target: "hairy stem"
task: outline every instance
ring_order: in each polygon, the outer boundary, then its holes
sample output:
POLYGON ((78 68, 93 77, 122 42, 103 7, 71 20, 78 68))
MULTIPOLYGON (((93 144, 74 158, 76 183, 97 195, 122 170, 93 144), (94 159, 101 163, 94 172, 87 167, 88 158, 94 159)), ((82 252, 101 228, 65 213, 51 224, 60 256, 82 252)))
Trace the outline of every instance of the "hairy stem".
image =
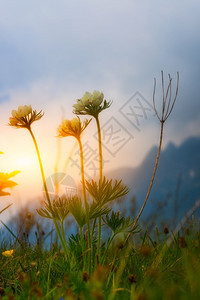
POLYGON ((86 212, 88 213, 88 206, 86 192, 85 182, 84 167, 83 151, 83 149, 81 140, 79 137, 78 141, 80 150, 80 157, 81 171, 82 185, 83 191, 84 203, 86 212))
POLYGON ((95 118, 96 120, 98 135, 98 139, 99 155, 99 180, 101 184, 102 181, 102 176, 103 168, 102 149, 102 142, 101 133, 100 124, 98 116, 95 118))
POLYGON ((46 196, 49 206, 52 216, 55 227, 60 240, 62 246, 64 250, 66 255, 67 255, 66 246, 61 234, 60 229, 55 218, 54 219, 54 215, 50 199, 47 187, 45 178, 44 171, 40 154, 36 139, 30 127, 29 129, 28 129, 30 133, 34 143, 38 159, 41 173, 43 184, 46 196))
POLYGON ((68 261, 70 257, 68 248, 66 239, 65 235, 64 226, 63 222, 64 223, 62 219, 61 224, 61 229, 64 242, 65 246, 65 249, 64 249, 67 254, 67 255, 68 261))
POLYGON ((107 244, 106 249, 105 248, 104 254, 101 260, 102 265, 103 264, 107 254, 109 248, 113 240, 116 235, 116 234, 113 233, 113 234, 110 238, 107 244))
POLYGON ((86 212, 87 222, 88 237, 89 247, 90 249, 88 257, 89 263, 89 273, 91 270, 91 237, 90 232, 89 215, 89 207, 87 201, 86 191, 85 182, 84 167, 83 150, 82 143, 80 138, 76 139, 78 140, 80 151, 80 159, 81 169, 82 185, 83 189, 84 203, 86 212))
MULTIPOLYGON (((84 247, 83 232, 83 231, 82 227, 79 227, 80 240, 81 246, 81 253, 83 254, 85 250, 84 247)), ((83 260, 83 270, 85 270, 85 256, 82 256, 83 260)))
MULTIPOLYGON (((98 138, 99 154, 99 185, 101 185, 102 181, 102 171, 103 167, 102 166, 102 144, 101 133, 100 124, 98 116, 95 118, 96 120, 98 134, 98 138)), ((100 247, 101 241, 101 217, 99 217, 98 230, 98 235, 97 252, 100 260, 101 253, 101 249, 100 247)))
POLYGON ((92 254, 91 258, 91 262, 94 269, 95 269, 95 261, 93 259, 93 237, 95 229, 96 223, 97 218, 95 218, 93 222, 91 234, 91 256, 92 254))

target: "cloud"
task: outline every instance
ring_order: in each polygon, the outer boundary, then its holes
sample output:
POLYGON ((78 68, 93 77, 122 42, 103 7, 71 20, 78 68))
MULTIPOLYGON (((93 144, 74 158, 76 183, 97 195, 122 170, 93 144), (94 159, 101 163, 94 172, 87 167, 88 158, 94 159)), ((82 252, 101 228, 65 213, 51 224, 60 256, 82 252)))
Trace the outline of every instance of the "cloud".
MULTIPOLYGON (((51 127, 53 133, 62 116, 64 108, 66 118, 72 116, 71 107, 76 98, 80 97, 86 90, 91 91, 95 89, 102 90, 108 100, 113 99, 112 113, 108 111, 104 114, 105 122, 111 115, 115 115, 129 131, 133 130, 130 124, 121 118, 118 113, 119 108, 138 90, 150 103, 152 101, 153 77, 157 78, 158 87, 156 97, 158 102, 161 96, 160 83, 160 70, 164 70, 166 76, 170 72, 175 81, 176 71, 180 71, 180 86, 178 98, 174 111, 169 123, 171 135, 167 140, 173 139, 180 134, 175 130, 182 127, 182 140, 197 131, 196 127, 199 121, 199 78, 198 61, 200 42, 197 28, 200 26, 199 13, 200 4, 197 0, 177 2, 171 0, 166 2, 154 1, 134 1, 128 0, 122 1, 95 1, 87 0, 83 2, 58 0, 60 1, 45 0, 36 5, 35 1, 20 0, 16 2, 4 0, 1 2, 0 21, 1 30, 0 59, 1 68, 0 77, 0 106, 3 116, 0 129, 6 133, 4 126, 11 109, 18 105, 30 103, 38 109, 46 110, 45 121, 41 121, 44 135, 49 136, 51 127)), ((145 139, 139 138, 142 143, 148 140, 148 145, 143 152, 142 157, 155 142, 148 128, 154 128, 156 118, 150 118, 143 123, 142 133, 145 139)), ((128 151, 125 147, 123 154, 128 151)))

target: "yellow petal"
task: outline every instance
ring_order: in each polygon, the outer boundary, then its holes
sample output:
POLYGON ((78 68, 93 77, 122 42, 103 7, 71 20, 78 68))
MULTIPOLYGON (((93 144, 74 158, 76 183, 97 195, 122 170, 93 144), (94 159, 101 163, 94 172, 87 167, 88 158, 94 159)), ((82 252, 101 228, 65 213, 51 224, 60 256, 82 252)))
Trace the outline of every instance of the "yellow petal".
POLYGON ((1 189, 0 192, 0 196, 6 196, 10 195, 10 193, 2 191, 1 189))
POLYGON ((14 251, 12 248, 11 250, 7 250, 2 253, 2 255, 3 255, 7 257, 9 257, 13 255, 13 251, 14 251))

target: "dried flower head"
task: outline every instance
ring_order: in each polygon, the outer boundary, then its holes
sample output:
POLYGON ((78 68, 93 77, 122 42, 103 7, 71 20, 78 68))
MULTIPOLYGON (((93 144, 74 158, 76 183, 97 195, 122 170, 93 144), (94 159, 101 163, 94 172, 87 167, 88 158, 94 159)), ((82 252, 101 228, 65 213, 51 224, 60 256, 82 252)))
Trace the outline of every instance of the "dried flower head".
POLYGON ((31 105, 25 105, 23 106, 19 106, 17 110, 12 110, 11 115, 12 113, 12 117, 9 118, 9 125, 18 128, 25 128, 30 129, 30 127, 33 122, 38 120, 42 118, 43 114, 41 110, 38 114, 35 109, 33 111, 31 105))
POLYGON ((88 125, 90 123, 91 119, 89 120, 86 119, 85 121, 81 122, 80 118, 78 116, 70 120, 63 120, 61 124, 58 128, 58 136, 61 137, 73 136, 79 139, 81 135, 84 130, 88 125))
POLYGON ((15 250, 12 249, 10 250, 9 250, 2 252, 2 256, 3 255, 7 257, 11 257, 13 255, 13 251, 15 250))
POLYGON ((94 92, 92 93, 86 92, 81 99, 77 99, 77 103, 74 105, 73 105, 75 114, 86 115, 90 115, 94 117, 98 117, 98 114, 103 110, 111 106, 111 101, 108 102, 108 101, 104 99, 104 95, 102 92, 94 90, 94 92))

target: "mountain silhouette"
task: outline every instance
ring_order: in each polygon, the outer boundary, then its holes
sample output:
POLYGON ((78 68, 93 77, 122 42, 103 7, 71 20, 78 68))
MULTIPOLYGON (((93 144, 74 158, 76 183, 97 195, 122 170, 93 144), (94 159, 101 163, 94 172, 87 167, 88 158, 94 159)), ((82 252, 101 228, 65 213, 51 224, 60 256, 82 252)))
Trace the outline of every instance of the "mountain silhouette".
MULTIPOLYGON (((174 225, 184 216, 200 197, 200 138, 196 137, 190 137, 179 146, 175 146, 173 143, 169 143, 165 149, 161 151, 158 167, 151 193, 141 219, 146 220, 156 215, 158 223, 166 220, 173 221, 174 225)), ((139 167, 135 168, 122 168, 114 170, 107 175, 111 178, 122 179, 123 183, 127 185, 130 189, 129 195, 124 200, 123 205, 129 212, 131 205, 131 200, 135 195, 138 209, 140 208, 144 200, 149 187, 158 149, 155 145, 148 153, 139 167)))

